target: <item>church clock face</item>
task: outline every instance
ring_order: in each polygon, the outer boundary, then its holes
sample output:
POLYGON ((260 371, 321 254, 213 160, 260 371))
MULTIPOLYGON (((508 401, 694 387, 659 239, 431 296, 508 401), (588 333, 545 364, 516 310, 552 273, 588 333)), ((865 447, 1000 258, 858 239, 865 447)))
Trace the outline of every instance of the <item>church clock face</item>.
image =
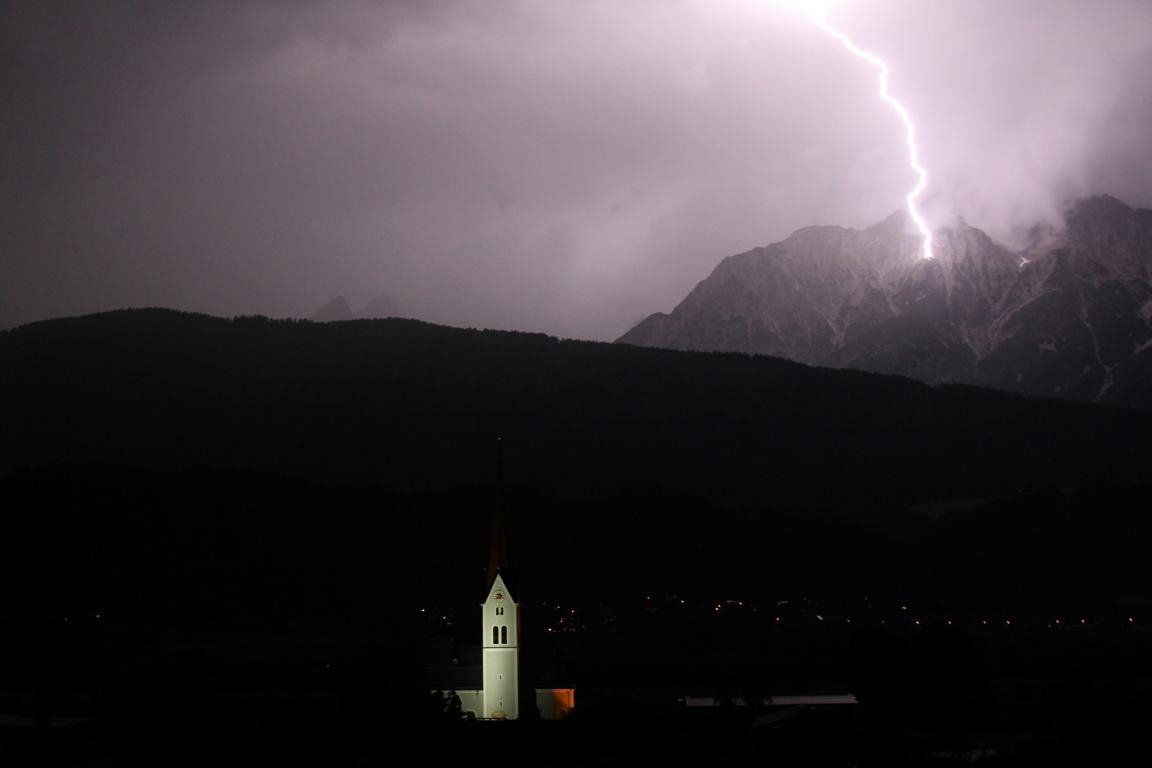
POLYGON ((498 600, 503 600, 504 598, 504 594, 502 591, 498 590, 493 594, 493 599, 498 600))

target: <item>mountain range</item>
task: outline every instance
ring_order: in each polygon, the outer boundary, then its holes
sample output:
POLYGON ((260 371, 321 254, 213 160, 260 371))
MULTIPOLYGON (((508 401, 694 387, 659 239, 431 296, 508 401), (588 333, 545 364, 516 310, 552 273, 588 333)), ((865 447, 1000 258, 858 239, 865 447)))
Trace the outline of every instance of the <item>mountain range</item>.
POLYGON ((618 339, 619 343, 684 350, 741 352, 782 357, 805 364, 903 375, 933 384, 949 382, 987 386, 1025 394, 1152 409, 1152 210, 1135 209, 1108 195, 1079 200, 1065 212, 1064 227, 1034 226, 1023 249, 1013 250, 999 244, 977 228, 963 224, 934 233, 934 259, 920 257, 921 239, 909 233, 905 214, 897 213, 864 231, 823 225, 803 228, 783 241, 726 258, 669 313, 653 313, 618 339))

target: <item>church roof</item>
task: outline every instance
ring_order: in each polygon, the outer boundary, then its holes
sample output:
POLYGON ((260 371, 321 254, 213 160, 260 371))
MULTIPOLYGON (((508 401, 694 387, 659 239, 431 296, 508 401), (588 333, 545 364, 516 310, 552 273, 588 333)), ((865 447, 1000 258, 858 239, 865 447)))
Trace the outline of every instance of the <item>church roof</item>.
POLYGON ((492 528, 484 597, 486 598, 498 574, 503 578, 505 584, 515 600, 517 596, 516 581, 509 554, 507 523, 504 498, 502 447, 502 438, 498 438, 497 487, 497 495, 492 528))

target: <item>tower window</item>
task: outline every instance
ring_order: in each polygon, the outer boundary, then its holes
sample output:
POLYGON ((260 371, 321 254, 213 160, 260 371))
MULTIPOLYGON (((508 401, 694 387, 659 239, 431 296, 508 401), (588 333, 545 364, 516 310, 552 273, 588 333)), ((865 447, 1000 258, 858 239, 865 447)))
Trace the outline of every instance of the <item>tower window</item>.
POLYGON ((503 615, 504 611, 503 607, 496 607, 495 611, 496 615, 503 615))
POLYGON ((507 644, 508 640, 507 639, 507 626, 502 626, 500 634, 502 639, 500 640, 501 644, 507 644))
POLYGON ((494 645, 499 643, 499 629, 497 626, 493 626, 493 639, 492 641, 494 645))

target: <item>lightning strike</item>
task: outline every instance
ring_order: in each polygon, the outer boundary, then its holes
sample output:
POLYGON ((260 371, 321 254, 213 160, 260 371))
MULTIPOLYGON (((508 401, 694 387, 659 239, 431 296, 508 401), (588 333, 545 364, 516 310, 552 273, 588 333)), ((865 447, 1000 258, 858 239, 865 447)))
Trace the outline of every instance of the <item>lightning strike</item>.
POLYGON ((880 88, 879 95, 898 115, 904 125, 909 163, 917 178, 917 183, 905 198, 910 216, 923 239, 922 256, 927 259, 933 258, 932 232, 917 205, 917 200, 927 187, 928 175, 920 160, 920 155, 916 140, 916 128, 908 109, 891 94, 889 86, 890 69, 887 63, 877 54, 859 47, 843 32, 835 28, 828 22, 825 11, 810 4, 798 3, 794 1, 787 4, 808 16, 818 28, 841 43, 850 53, 874 67, 879 74, 880 88))

